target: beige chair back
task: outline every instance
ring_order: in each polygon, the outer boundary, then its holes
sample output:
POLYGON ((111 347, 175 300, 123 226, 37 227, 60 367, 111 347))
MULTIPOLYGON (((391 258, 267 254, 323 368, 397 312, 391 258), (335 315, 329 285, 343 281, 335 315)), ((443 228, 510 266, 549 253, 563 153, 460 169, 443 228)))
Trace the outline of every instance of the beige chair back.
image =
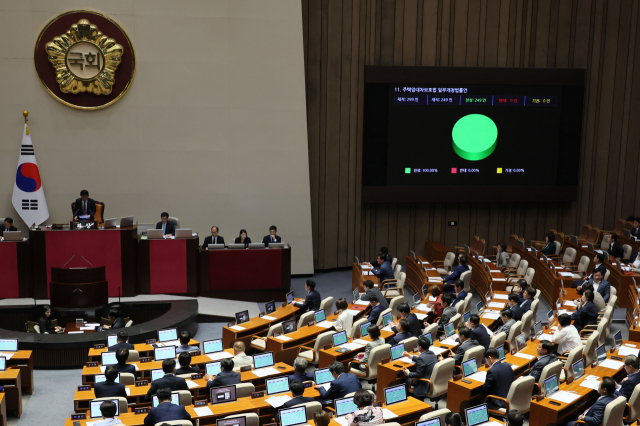
POLYGON ((579 360, 583 358, 583 354, 584 346, 578 346, 570 351, 565 362, 565 368, 567 372, 567 377, 574 377, 574 373, 573 369, 572 364, 579 360))
POLYGON ((309 420, 313 419, 315 412, 322 410, 322 405, 321 403, 317 401, 312 401, 314 402, 311 402, 300 404, 295 405, 290 408, 305 406, 306 410, 306 416, 307 420, 309 420))
MULTIPOLYGON (((34 331, 38 334, 41 334, 41 331, 39 325, 34 325, 33 327, 34 331)), ((47 334, 49 333, 44 333, 47 334)))
POLYGON ((364 379, 369 380, 376 379, 377 377, 378 366, 384 358, 390 358, 391 354, 390 349, 391 346, 388 344, 384 344, 371 349, 368 362, 369 368, 369 375, 364 379))
POLYGON ((309 323, 315 320, 314 311, 308 311, 310 312, 303 313, 300 318, 297 327, 299 329, 305 326, 309 323))
POLYGON ((533 281, 535 274, 535 269, 531 268, 527 268, 524 278, 528 285, 531 285, 533 281))
POLYGON ((555 361, 555 362, 548 364, 543 368, 540 378, 538 382, 540 384, 541 392, 546 395, 546 392, 544 386, 544 381, 549 377, 555 374, 559 381, 560 379, 563 365, 561 361, 555 361))
POLYGON ((516 268, 518 267, 521 260, 521 255, 517 253, 515 253, 511 255, 509 260, 507 264, 507 267, 512 268, 516 268))
POLYGON ((253 392, 255 392, 255 387, 253 383, 247 382, 249 383, 242 383, 236 384, 236 394, 237 398, 250 397, 253 392))
POLYGON ((322 300, 320 306, 319 310, 324 310, 326 318, 333 314, 333 310, 334 298, 330 296, 322 300))
POLYGON ((448 382, 452 377, 455 364, 454 357, 450 357, 436 363, 432 371, 431 380, 433 384, 429 398, 435 398, 448 392, 448 382))
POLYGON ((360 326, 368 321, 366 317, 356 321, 352 324, 351 332, 350 330, 349 336, 352 340, 356 338, 361 337, 361 335, 360 326))
POLYGON ((466 351, 464 354, 462 362, 475 358, 476 360, 477 366, 481 366, 485 351, 483 346, 482 345, 478 345, 478 346, 472 348, 466 351))
POLYGON ((470 283, 472 272, 471 270, 462 273, 460 277, 464 284, 464 291, 468 293, 470 293, 471 289, 470 288, 470 283))
POLYGON ((453 322, 455 326, 455 327, 457 330, 460 326, 460 322, 461 322, 463 318, 461 314, 457 313, 451 318, 450 322, 453 322))
POLYGON ((140 360, 139 352, 136 350, 129 350, 129 354, 126 362, 128 363, 133 362, 139 362, 140 360))
POLYGON ((402 296, 403 294, 405 284, 406 280, 406 273, 400 271, 394 288, 389 288, 383 292, 382 292, 385 298, 390 298, 392 299, 398 296, 402 296))
POLYGON ((390 308, 383 310, 380 314, 378 320, 376 324, 377 326, 382 328, 383 322, 383 316, 387 313, 391 313, 392 311, 391 306, 390 308))
POLYGON ((444 260, 443 261, 443 266, 446 266, 451 267, 453 264, 455 260, 455 254, 452 252, 448 252, 446 255, 444 260))
POLYGON ((608 251, 610 247, 611 237, 611 235, 609 234, 604 234, 601 243, 601 249, 604 250, 608 251))
POLYGON ((562 248, 562 244, 561 242, 556 240, 555 242, 554 240, 555 249, 555 253, 554 253, 556 256, 560 254, 561 246, 562 248))
POLYGON ((463 313, 462 311, 463 316, 465 312, 469 311, 470 304, 472 299, 472 293, 468 292, 464 300, 463 313))
POLYGON ((396 265, 393 270, 393 273, 394 277, 396 280, 399 279, 399 275, 402 270, 402 266, 400 265, 396 265))
POLYGON ((245 413, 241 414, 238 414, 225 417, 224 418, 224 419, 228 419, 241 417, 245 417, 245 425, 248 426, 259 426, 259 418, 258 414, 254 413, 245 413))
POLYGON ((507 340, 509 343, 509 349, 512 350, 516 348, 517 348, 516 340, 516 336, 518 336, 521 332, 522 334, 522 322, 520 321, 516 321, 512 326, 510 329, 509 334, 507 338, 507 340))
POLYGON ((531 334, 531 329, 534 325, 533 321, 534 319, 533 312, 534 311, 530 310, 523 315, 521 320, 522 324, 522 332, 524 332, 526 338, 529 339, 532 333, 531 334))
POLYGON ((120 413, 127 413, 128 411, 128 406, 127 399, 123 397, 105 397, 101 398, 96 398, 91 401, 95 401, 118 400, 119 410, 120 413))
POLYGON ((154 426, 161 426, 165 425, 176 426, 193 426, 192 422, 189 420, 174 420, 170 421, 162 421, 155 424, 154 426))
MULTIPOLYGON (((535 322, 535 320, 537 317, 538 310, 539 304, 540 303, 539 299, 534 299, 534 301, 532 302, 530 310, 533 312, 533 318, 532 327, 535 322)), ((541 290, 537 290, 538 294, 540 291, 541 290)))
POLYGON ((135 377, 133 373, 120 373, 120 383, 125 385, 134 385, 135 383, 135 377))
POLYGON ((413 352, 414 350, 418 345, 418 338, 412 336, 412 337, 405 339, 398 343, 404 344, 405 348, 405 351, 409 352, 413 352))
POLYGON ((506 340, 506 333, 504 332, 499 332, 501 333, 494 334, 491 340, 489 348, 497 348, 504 345, 504 343, 506 340))
POLYGON ((624 396, 620 396, 606 406, 603 419, 602 424, 608 426, 623 426, 623 418, 627 400, 624 396))
POLYGON ((609 281, 610 271, 608 268, 605 273, 604 279, 605 281, 609 281))
POLYGON ((186 390, 177 390, 179 391, 174 391, 179 394, 179 404, 182 405, 187 406, 192 405, 192 395, 190 391, 186 390))
POLYGON ((536 289, 536 294, 534 295, 534 299, 537 300, 540 298, 541 292, 539 289, 536 289))
POLYGON ((396 257, 393 257, 392 260, 392 265, 391 263, 392 269, 392 271, 394 271, 396 267, 398 260, 396 257))
MULTIPOLYGON (((376 396, 375 393, 371 390, 367 390, 367 391, 372 397, 374 401, 376 396)), ((352 392, 348 394, 347 394, 344 396, 345 398, 350 397, 356 396, 355 395, 356 392, 352 392)))
POLYGON ((316 339, 313 347, 313 351, 301 351, 298 355, 306 359, 313 364, 317 364, 319 361, 320 350, 322 350, 325 345, 332 344, 332 337, 337 331, 326 331, 328 332, 321 333, 316 339))
POLYGON ((596 350, 599 344, 600 336, 599 331, 595 331, 588 338, 584 347, 585 365, 588 366, 597 358, 596 350))
POLYGON ((424 330, 423 335, 427 333, 431 333, 431 336, 433 341, 437 340, 437 334, 438 326, 437 322, 434 322, 434 323, 427 326, 424 330))
POLYGON ((628 415, 630 419, 635 419, 639 418, 640 414, 640 386, 636 386, 628 402, 630 407, 630 411, 629 415, 628 415))
MULTIPOLYGON (((607 304, 612 307, 616 307, 615 306, 617 302, 617 296, 613 294, 613 289, 615 289, 615 287, 611 286, 611 291, 612 289, 610 296, 609 301, 607 304)), ((606 311, 606 308, 605 309, 606 311)))
POLYGON ((404 296, 397 296, 392 299, 391 300, 389 304, 389 308, 391 311, 393 318, 397 318, 400 314, 397 308, 400 304, 404 303, 405 300, 404 296))
POLYGON ((582 272, 586 272, 588 269, 590 262, 590 258, 587 256, 582 256, 578 265, 577 270, 578 271, 582 272))
POLYGON ((509 401, 509 410, 518 410, 522 413, 528 413, 530 410, 531 397, 536 379, 532 376, 522 376, 512 383, 507 396, 507 400, 509 401))
POLYGON ((125 325, 125 328, 131 327, 133 323, 133 321, 132 320, 128 320, 125 325))
POLYGON ((568 247, 564 252, 562 260, 562 262, 567 262, 573 264, 575 261, 577 255, 577 251, 573 248, 572 247, 568 247))
POLYGON ((632 252, 632 248, 631 246, 627 244, 623 244, 622 246, 623 250, 623 258, 626 259, 630 259, 632 252))
POLYGON ((515 274, 524 276, 527 270, 528 266, 528 261, 526 260, 521 260, 515 274))
POLYGON ((440 418, 440 423, 441 425, 445 425, 445 416, 451 412, 450 410, 445 408, 446 409, 441 409, 430 412, 421 416, 419 420, 419 422, 423 422, 427 420, 438 418, 440 418))

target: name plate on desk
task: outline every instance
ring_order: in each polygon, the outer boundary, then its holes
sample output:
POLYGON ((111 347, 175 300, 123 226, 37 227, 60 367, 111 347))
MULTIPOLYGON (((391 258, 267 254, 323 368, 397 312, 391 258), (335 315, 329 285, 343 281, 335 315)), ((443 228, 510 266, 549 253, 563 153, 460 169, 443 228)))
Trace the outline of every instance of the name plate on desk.
POLYGON ((244 366, 240 368, 241 373, 242 372, 251 371, 251 367, 249 364, 248 366, 244 366))
POLYGON ((147 414, 149 410, 149 407, 144 407, 140 408, 136 408, 134 412, 136 415, 139 414, 147 414))
POLYGON ((202 373, 195 373, 197 374, 192 374, 191 376, 191 380, 195 380, 204 378, 202 373))
POLYGON ((314 326, 315 325, 315 321, 312 321, 308 323, 308 327, 314 326))
POLYGON ((264 391, 257 391, 259 392, 253 392, 251 395, 251 399, 260 398, 264 396, 264 391))
POLYGON ((199 351, 191 351, 190 353, 192 357, 195 356, 200 356, 201 354, 201 352, 199 351))
POLYGON ((330 349, 334 346, 331 344, 327 344, 325 345, 324 345, 323 349, 326 350, 330 349))
POLYGON ((283 308, 285 308, 287 306, 287 302, 285 302, 280 306, 283 308))
POLYGON ((136 387, 147 386, 148 384, 148 380, 138 380, 140 381, 136 381, 135 384, 136 387))
POLYGON ((146 342, 146 344, 151 345, 151 344, 155 344, 156 343, 156 339, 147 339, 146 342))
POLYGON ((88 367, 96 367, 98 366, 98 362, 87 362, 86 365, 88 367))
POLYGON ((89 385, 81 385, 77 387, 78 392, 79 391, 89 391, 91 390, 91 386, 89 385))
POLYGON ((207 404, 207 400, 199 400, 194 402, 194 407, 206 406, 207 404))
POLYGON ((141 357, 139 362, 142 363, 147 363, 152 361, 154 359, 150 357, 141 357))
POLYGON ((71 415, 71 419, 74 420, 84 420, 88 417, 86 417, 86 413, 75 413, 71 415))
POLYGON ((103 349, 105 348, 105 344, 95 344, 94 347, 94 349, 103 349))
POLYGON ((307 381, 303 382, 304 389, 305 388, 309 388, 313 386, 313 382, 311 381, 307 381))
POLYGON ((227 323, 228 328, 229 327, 233 327, 232 326, 236 325, 235 322, 231 322, 227 323))
POLYGON ((259 315, 260 318, 264 317, 266 315, 265 312, 260 312, 259 315))
POLYGON ((381 408, 382 406, 382 402, 376 402, 371 405, 374 407, 376 407, 381 408))

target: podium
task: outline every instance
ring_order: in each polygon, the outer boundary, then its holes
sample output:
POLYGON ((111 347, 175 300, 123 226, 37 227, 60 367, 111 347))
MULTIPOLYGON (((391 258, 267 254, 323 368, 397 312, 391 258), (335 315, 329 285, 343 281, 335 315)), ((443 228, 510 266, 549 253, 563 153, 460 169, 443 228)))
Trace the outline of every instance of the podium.
POLYGON ((101 306, 108 303, 108 283, 106 279, 105 266, 99 267, 77 268, 61 268, 51 267, 50 298, 51 305, 57 308, 87 308, 101 306))

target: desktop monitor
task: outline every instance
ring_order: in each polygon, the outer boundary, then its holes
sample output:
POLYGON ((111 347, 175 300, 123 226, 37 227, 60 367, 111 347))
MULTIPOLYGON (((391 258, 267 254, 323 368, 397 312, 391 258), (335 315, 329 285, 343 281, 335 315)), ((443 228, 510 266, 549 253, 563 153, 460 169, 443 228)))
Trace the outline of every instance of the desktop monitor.
POLYGON ((577 236, 573 235, 570 235, 571 241, 572 243, 577 245, 578 244, 578 240, 577 236))
POLYGON ((354 303, 360 299, 360 294, 358 290, 359 289, 354 289, 353 292, 353 301, 354 303))
POLYGON ((506 359, 506 355, 505 353, 504 346, 500 346, 496 348, 499 354, 499 360, 502 361, 506 359))
POLYGON ((548 311, 547 316, 549 320, 550 323, 552 323, 554 318, 554 313, 553 309, 552 309, 548 311))
POLYGON ((542 334, 543 332, 543 326, 541 321, 537 321, 534 326, 535 334, 538 335, 542 334))
POLYGON ((456 330, 455 328, 455 324, 453 322, 449 322, 449 323, 445 325, 445 333, 446 337, 448 337, 455 334, 456 330))
POLYGON ((421 422, 417 422, 416 421, 415 426, 443 426, 441 422, 441 421, 440 417, 436 417, 438 418, 429 419, 425 421, 421 422))
POLYGON ((431 346, 433 344, 433 340, 432 336, 430 332, 428 332, 424 334, 423 337, 427 338, 429 341, 431 346))
POLYGON ((286 298, 287 304, 290 304, 294 302, 294 293, 293 291, 286 293, 286 298))
POLYGON ((471 315, 471 311, 467 311, 463 316, 463 320, 465 324, 468 322, 471 315))
POLYGON ((322 384, 330 382, 334 380, 334 378, 332 374, 329 369, 330 368, 324 368, 322 369, 318 369, 314 371, 315 381, 316 385, 322 385, 322 384))
POLYGON ((121 218, 120 227, 122 228, 130 226, 133 226, 134 218, 134 216, 127 216, 121 218))
POLYGON ((622 335, 620 330, 614 334, 614 344, 616 347, 620 347, 622 344, 622 335))
MULTIPOLYGON (((100 408, 100 407, 104 401, 105 400, 101 400, 95 401, 95 400, 90 402, 90 418, 93 419, 100 419, 102 418, 102 414, 100 408)), ((117 399, 113 399, 112 402, 114 402, 116 406, 116 411, 115 416, 119 416, 119 400, 117 399)))
POLYGON ((217 420, 216 425, 217 426, 246 426, 246 417, 242 416, 241 417, 237 417, 229 419, 221 419, 217 420))
POLYGON ((271 301, 266 303, 265 304, 265 312, 267 315, 271 313, 275 312, 276 308, 275 303, 275 301, 271 301))
POLYGON ((385 401, 386 406, 397 403, 402 402, 407 400, 406 388, 404 384, 390 387, 384 389, 385 401))
POLYGON ((236 324, 241 324, 249 321, 250 317, 249 316, 248 310, 244 310, 246 311, 242 311, 235 314, 236 322, 236 324))
POLYGON ((465 414, 467 421, 467 426, 475 426, 489 421, 489 415, 488 411, 487 404, 482 404, 477 406, 476 406, 465 409, 465 414))
POLYGON ((405 350, 404 344, 402 343, 391 347, 391 357, 393 361, 394 361, 402 357, 404 355, 402 355, 405 350))
MULTIPOLYGON (((171 401, 170 403, 174 405, 180 405, 179 400, 179 393, 177 392, 172 392, 171 395, 171 401)), ((159 404, 159 400, 157 395, 153 395, 152 398, 152 403, 154 408, 158 406, 159 404)))
POLYGON ((295 332, 297 329, 297 324, 295 319, 293 319, 288 321, 284 321, 282 324, 283 334, 287 334, 295 332))
POLYGON ((371 324, 371 322, 365 322, 365 323, 360 325, 361 337, 365 337, 369 335, 368 330, 368 328, 371 324))
POLYGON ((337 418, 338 417, 345 416, 354 412, 358 410, 358 408, 354 402, 354 397, 345 397, 347 398, 334 399, 334 405, 337 418))
POLYGON ((0 352, 17 352, 18 350, 18 339, 0 339, 0 352))
MULTIPOLYGON (((94 377, 94 383, 99 383, 106 382, 106 375, 104 374, 96 374, 94 377)), ((116 383, 120 383, 120 374, 119 372, 115 380, 113 381, 116 383)), ((0 371, 4 371, 2 370, 0 370, 0 371)))
POLYGON ((167 346, 169 347, 164 347, 154 348, 154 357, 155 361, 161 361, 165 359, 177 358, 176 357, 176 347, 174 346, 167 346))
POLYGON ((161 369, 155 369, 151 370, 151 380, 152 382, 163 377, 164 377, 164 371, 161 369))
POLYGON ((321 322, 325 320, 326 319, 326 315, 324 310, 321 310, 314 313, 314 316, 316 324, 321 322))
POLYGON ((290 391, 288 377, 284 376, 280 377, 271 379, 267 379, 265 385, 266 385, 267 395, 271 395, 290 391))
POLYGON ((416 307, 420 304, 421 300, 421 297, 419 293, 414 293, 413 297, 414 303, 416 307))
POLYGON ((345 343, 347 343, 348 339, 347 336, 346 331, 342 331, 338 333, 336 333, 332 336, 333 340, 334 347, 337 347, 345 343))
POLYGON ((205 363, 206 374, 208 374, 212 376, 214 376, 218 375, 221 371, 221 362, 211 362, 209 363, 205 363))
POLYGON ((211 388, 210 395, 212 404, 217 404, 222 403, 233 402, 237 400, 236 389, 235 385, 226 386, 211 388))
POLYGON ((462 363, 462 368, 463 376, 466 377, 475 373, 478 371, 477 362, 475 358, 466 361, 462 363))
POLYGON ((414 260, 415 262, 416 260, 416 256, 414 251, 412 250, 410 250, 410 253, 412 257, 414 260))
POLYGON ((484 306, 482 301, 481 301, 476 304, 478 315, 482 315, 482 314, 484 311, 483 305, 484 306))
POLYGON ((214 339, 216 340, 204 341, 203 344, 203 350, 204 354, 219 352, 223 351, 223 343, 222 339, 214 339))
POLYGON ((383 323, 385 327, 391 322, 393 321, 393 317, 391 312, 387 312, 389 313, 384 314, 382 318, 383 319, 383 323))
POLYGON ((517 350, 518 352, 526 347, 526 339, 524 333, 522 333, 517 336, 516 335, 516 340, 517 350))
POLYGON ((273 352, 265 352, 253 356, 254 364, 255 369, 262 368, 270 367, 274 365, 274 361, 273 352))
POLYGON ((605 346, 604 344, 596 348, 596 350, 598 363, 599 366, 605 359, 606 361, 606 351, 605 346))
POLYGON ((306 406, 297 407, 288 409, 283 409, 279 410, 280 418, 280 426, 293 426, 307 423, 306 410, 306 406))
POLYGON ((558 382, 557 375, 553 375, 544 380, 544 386, 545 394, 547 397, 551 395, 559 390, 559 386, 558 382))
POLYGON ((110 335, 108 336, 107 337, 107 346, 108 348, 113 346, 117 344, 117 335, 110 335))
POLYGON ((174 328, 170 329, 158 330, 158 342, 161 343, 169 341, 177 340, 178 339, 177 328, 174 328))
POLYGON ((101 355, 101 365, 103 366, 114 365, 118 363, 117 359, 116 358, 116 352, 102 352, 101 355))
POLYGON ((585 370, 584 361, 581 359, 572 364, 572 366, 574 374, 574 380, 578 380, 579 379, 583 376, 585 375, 585 370))
POLYGON ((423 284, 421 289, 422 291, 422 293, 423 297, 427 297, 427 285, 425 284, 423 284))
POLYGON ((469 255, 470 255, 471 251, 469 246, 468 245, 464 245, 466 253, 469 255))
POLYGON ((6 371, 6 357, 0 357, 0 371, 6 371))

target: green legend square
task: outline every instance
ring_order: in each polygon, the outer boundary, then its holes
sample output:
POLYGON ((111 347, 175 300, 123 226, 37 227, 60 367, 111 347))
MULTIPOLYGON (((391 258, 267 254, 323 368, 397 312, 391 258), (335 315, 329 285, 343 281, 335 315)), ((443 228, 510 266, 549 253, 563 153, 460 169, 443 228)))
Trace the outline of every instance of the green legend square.
POLYGON ((405 168, 405 174, 410 174, 411 172, 411 168, 405 168))

